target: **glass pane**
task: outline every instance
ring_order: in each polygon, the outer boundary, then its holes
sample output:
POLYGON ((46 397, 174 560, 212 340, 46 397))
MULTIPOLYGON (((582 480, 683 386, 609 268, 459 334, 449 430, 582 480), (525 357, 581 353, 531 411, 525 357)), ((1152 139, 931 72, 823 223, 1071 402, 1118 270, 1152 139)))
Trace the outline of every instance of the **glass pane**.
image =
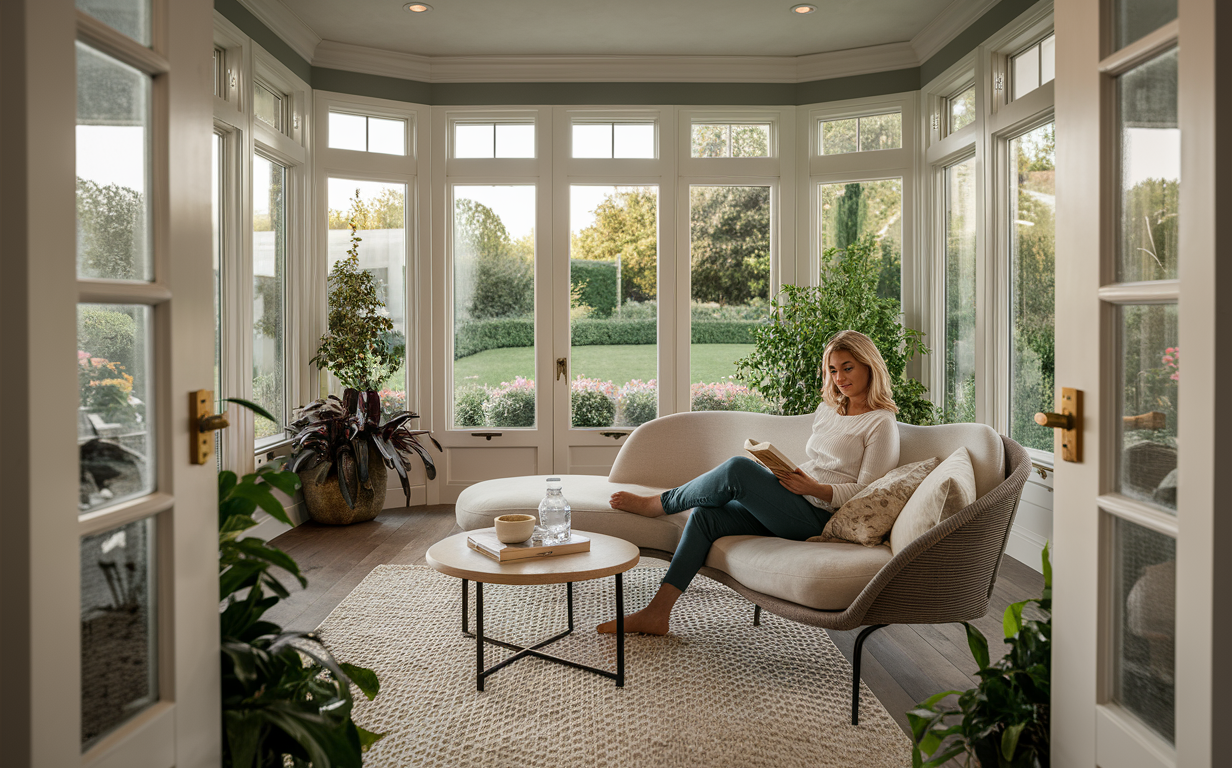
POLYGON ((1177 479, 1177 423, 1179 380, 1178 313, 1176 304, 1121 307, 1121 344, 1122 368, 1121 433, 1118 490, 1128 496, 1155 504, 1174 513, 1176 509, 1177 479))
POLYGON ((277 424, 256 416, 255 433, 258 442, 281 436, 286 411, 284 330, 285 326, 286 239, 285 200, 286 168, 256 154, 253 163, 253 280, 253 400, 279 419, 277 424))
POLYGON ((1040 43, 1040 74, 1041 85, 1048 83, 1055 79, 1055 36, 1050 36, 1040 43))
POLYGON ((657 416, 657 186, 635 187, 572 185, 570 196, 570 315, 571 425, 576 428, 636 426, 657 416))
POLYGON ((406 156, 406 147, 407 122, 403 120, 368 117, 368 152, 406 156))
POLYGON ((1054 449, 1053 430, 1036 424, 1033 419, 1034 413, 1054 410, 1055 221, 1056 203, 1055 180, 1055 127, 1049 123, 1009 142, 1009 157, 1015 172, 1010 181, 1010 236, 1011 418, 1010 437, 1024 446, 1050 452, 1054 449))
POLYGON ((864 117, 859 118, 859 151, 868 151, 901 148, 902 144, 901 113, 892 113, 883 115, 864 117))
POLYGON ((613 156, 617 158, 655 158, 655 125, 651 123, 642 124, 614 124, 614 131, 613 156))
POLYGON ((771 412, 772 405, 757 392, 734 380, 735 361, 754 352, 753 329, 769 317, 771 190, 769 186, 691 186, 690 195, 691 327, 690 364, 691 410, 727 410, 771 412))
POLYGON ((604 124, 573 124, 573 132, 572 157, 577 158, 613 158, 613 126, 609 123, 604 124))
POLYGON ((455 124, 454 158, 493 158, 495 151, 494 124, 455 124))
POLYGON ((148 76, 80 43, 76 44, 78 81, 76 141, 77 274, 82 278, 153 280, 150 239, 149 162, 151 80, 148 76))
POLYGON ((693 125, 691 141, 692 149, 691 153, 693 157, 706 158, 729 157, 729 125, 693 125))
POLYGON ((76 8, 140 43, 147 46, 151 44, 150 26, 151 6, 150 0, 76 0, 76 8))
POLYGON ((254 113, 255 117, 278 131, 282 130, 283 97, 257 81, 254 90, 254 113))
POLYGON ((535 126, 531 124, 507 124, 495 126, 495 156, 499 158, 535 158, 535 126))
POLYGON ((84 751, 113 729, 142 711, 158 699, 157 674, 157 622, 155 548, 155 519, 147 518, 95 535, 84 537, 80 543, 81 595, 81 743, 84 751))
POLYGON ((947 423, 975 421, 976 206, 975 158, 945 168, 946 240, 946 299, 945 376, 942 420, 947 423))
POLYGON ((1118 88, 1121 147, 1121 225, 1117 281, 1139 281, 1177 278, 1178 230, 1181 137, 1177 119, 1177 51, 1173 50, 1128 72, 1120 78, 1118 88))
POLYGON ((754 125, 731 125, 732 157, 767 157, 771 154, 769 150, 770 128, 769 124, 758 124, 754 125))
POLYGON ((1114 0, 1114 16, 1116 28, 1116 47, 1120 49, 1152 32, 1178 17, 1178 0, 1114 0))
POLYGON ((330 112, 328 129, 329 133, 329 147, 333 149, 341 149, 357 151, 367 151, 367 118, 363 116, 340 113, 330 112))
POLYGON ((878 295, 883 298, 901 299, 902 209, 902 183, 900 178, 874 181, 821 185, 819 190, 820 206, 819 219, 821 228, 820 241, 822 249, 832 248, 845 249, 849 244, 866 235, 875 235, 881 246, 881 262, 878 295))
POLYGON ((857 142, 857 119, 852 119, 828 121, 821 123, 821 154, 826 155, 843 154, 857 151, 858 147, 857 142))
POLYGON ((975 87, 972 86, 949 100, 949 132, 955 132, 967 126, 975 121, 975 87))
POLYGON ((1171 743, 1175 736, 1175 661, 1176 541, 1170 537, 1123 519, 1115 519, 1113 560, 1114 648, 1113 699, 1138 717, 1145 724, 1171 743))
POLYGON ((77 310, 77 351, 80 395, 78 429, 80 464, 80 487, 79 512, 86 513, 152 492, 155 487, 155 469, 152 388, 152 311, 148 306, 80 304, 77 310))
MULTIPOLYGON (((378 295, 394 325, 394 332, 388 340, 394 348, 401 349, 402 365, 386 379, 380 388, 382 409, 387 416, 407 408, 405 359, 406 337, 406 260, 405 185, 399 184, 329 178, 328 183, 328 234, 327 257, 330 271, 339 260, 347 257, 351 245, 350 219, 354 218, 360 243, 356 246, 360 266, 374 277, 378 295)), ((341 387, 335 385, 333 393, 341 395, 341 387)))
MULTIPOLYGON (((222 364, 223 306, 222 273, 223 214, 222 181, 225 175, 223 166, 224 154, 223 138, 220 134, 212 133, 212 167, 211 179, 212 191, 213 291, 215 325, 214 346, 214 377, 213 388, 215 399, 215 413, 224 413, 222 399, 225 395, 222 383, 222 364)), ((221 430, 216 430, 214 434, 216 463, 218 469, 222 469, 221 438, 221 430)))
POLYGON ((454 186, 454 220, 452 248, 454 368, 453 426, 462 428, 487 426, 504 428, 535 427, 536 421, 535 352, 534 318, 535 302, 535 236, 536 188, 532 185, 505 185, 497 186, 454 186))

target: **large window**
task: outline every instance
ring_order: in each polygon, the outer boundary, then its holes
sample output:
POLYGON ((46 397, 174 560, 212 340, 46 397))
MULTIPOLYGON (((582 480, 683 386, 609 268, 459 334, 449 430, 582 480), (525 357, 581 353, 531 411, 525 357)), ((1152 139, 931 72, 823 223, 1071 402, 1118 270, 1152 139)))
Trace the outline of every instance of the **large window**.
POLYGON ((286 247, 287 237, 286 194, 287 168, 258 154, 253 157, 253 311, 252 386, 253 400, 280 420, 276 423, 257 416, 255 434, 258 444, 281 437, 285 422, 287 405, 286 370, 286 247))
POLYGON ((1027 447, 1051 452, 1053 448, 1053 430, 1034 423, 1033 414, 1054 410, 1055 361, 1054 342, 1055 236, 1056 195, 1055 184, 1055 126, 1050 123, 1011 140, 1008 145, 1011 170, 1009 197, 1010 267, 1010 357, 1011 379, 1010 406, 1010 437, 1027 447))
POLYGON ((971 422, 976 420, 976 223, 976 161, 973 157, 944 169, 945 294, 944 385, 942 417, 945 422, 971 422))

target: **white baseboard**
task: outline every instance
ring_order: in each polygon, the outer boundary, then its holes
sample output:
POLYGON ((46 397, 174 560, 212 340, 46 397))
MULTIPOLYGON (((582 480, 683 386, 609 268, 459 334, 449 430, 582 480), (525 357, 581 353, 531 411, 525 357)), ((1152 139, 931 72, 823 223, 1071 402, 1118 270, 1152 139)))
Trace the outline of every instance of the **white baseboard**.
POLYGON ((1011 530, 1007 543, 1006 554, 1027 565, 1038 572, 1042 572, 1042 552, 1047 540, 1043 537, 1016 524, 1011 530))

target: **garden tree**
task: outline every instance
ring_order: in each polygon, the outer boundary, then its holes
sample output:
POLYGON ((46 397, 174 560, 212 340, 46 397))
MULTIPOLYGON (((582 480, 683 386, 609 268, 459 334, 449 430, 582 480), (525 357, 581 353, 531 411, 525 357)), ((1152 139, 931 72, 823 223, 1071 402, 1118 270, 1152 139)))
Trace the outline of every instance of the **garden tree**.
POLYGON ((691 294, 694 301, 726 304, 744 304, 755 298, 765 299, 769 298, 770 252, 770 189, 762 186, 695 186, 690 189, 691 244, 690 249, 692 268, 691 294))
POLYGON ((132 189, 113 184, 103 185, 78 177, 76 193, 78 230, 78 268, 81 274, 112 279, 142 279, 147 255, 145 203, 142 194, 132 189))
POLYGON ((864 189, 862 183, 852 183, 844 186, 842 194, 838 196, 834 204, 835 211, 834 238, 833 246, 842 251, 859 238, 863 232, 868 218, 868 203, 864 197, 864 189))
POLYGON ((643 301, 657 298, 657 190, 653 188, 637 188, 615 192, 596 207, 594 223, 571 238, 571 256, 577 259, 609 261, 621 260, 622 301, 643 301))
POLYGON ((461 263, 473 263, 471 299, 467 307, 470 318, 479 319, 531 314, 534 310, 533 233, 513 242, 499 216, 485 205, 469 199, 460 199, 455 204, 455 248, 461 263))
POLYGON ((822 190, 823 221, 822 226, 822 247, 843 249, 865 235, 874 235, 880 245, 878 297, 899 299, 901 295, 901 231, 902 203, 901 182, 898 178, 845 184, 823 185, 822 190))

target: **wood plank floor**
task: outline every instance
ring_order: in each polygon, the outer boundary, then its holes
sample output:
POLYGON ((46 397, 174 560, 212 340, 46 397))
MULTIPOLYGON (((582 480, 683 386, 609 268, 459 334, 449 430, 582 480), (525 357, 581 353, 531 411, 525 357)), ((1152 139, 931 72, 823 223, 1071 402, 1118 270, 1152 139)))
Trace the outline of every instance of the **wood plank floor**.
MULTIPOLYGON (((309 583, 307 590, 295 585, 290 598, 276 605, 265 617, 289 629, 308 630, 316 627, 378 564, 426 564, 424 556, 431 544, 461 530, 456 524, 452 504, 387 510, 375 521, 343 527, 330 527, 308 522, 272 540, 296 560, 309 583)), ((973 688, 975 668, 961 624, 944 625, 892 625, 873 634, 866 642, 861 676, 899 724, 907 731, 906 711, 916 703, 941 690, 973 688)), ((1043 585, 1042 575, 1006 555, 987 616, 975 623, 989 639, 992 659, 1005 654, 1000 618, 1008 604, 1039 595, 1043 585)), ((829 633, 833 641, 850 661, 857 631, 829 633)))

